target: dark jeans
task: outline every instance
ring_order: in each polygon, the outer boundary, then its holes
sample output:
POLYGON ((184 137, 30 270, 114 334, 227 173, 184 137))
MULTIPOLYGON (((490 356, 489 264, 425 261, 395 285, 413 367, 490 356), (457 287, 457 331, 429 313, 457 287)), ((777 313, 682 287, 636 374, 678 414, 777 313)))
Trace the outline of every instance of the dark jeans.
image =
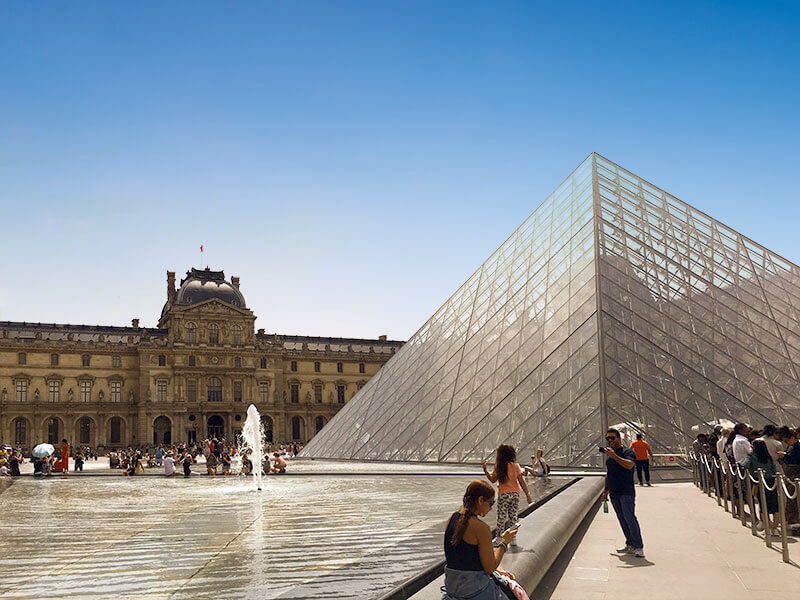
POLYGON ((636 467, 636 471, 639 483, 641 484, 643 481, 642 476, 642 472, 644 470, 645 480, 648 484, 650 482, 649 463, 649 459, 641 460, 635 460, 636 467))
POLYGON ((625 537, 625 544, 636 549, 643 548, 643 543, 641 535, 639 523, 635 515, 635 496, 630 495, 615 496, 611 495, 611 502, 625 537))

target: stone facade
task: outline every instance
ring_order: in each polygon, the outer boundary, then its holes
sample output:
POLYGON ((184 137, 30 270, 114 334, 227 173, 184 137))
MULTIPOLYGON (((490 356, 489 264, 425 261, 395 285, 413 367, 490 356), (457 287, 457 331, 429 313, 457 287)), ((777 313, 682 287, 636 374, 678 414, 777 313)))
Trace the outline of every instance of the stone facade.
POLYGON ((372 340, 266 334, 262 328, 255 332, 255 314, 246 307, 236 276, 225 282, 223 272, 191 269, 177 290, 173 271, 167 273, 167 299, 157 328, 142 328, 135 318, 130 327, 49 324, 0 321, 0 442, 29 449, 37 443, 67 438, 73 446, 86 445, 106 448, 201 440, 213 433, 231 439, 241 430, 249 403, 255 404, 261 412, 268 440, 278 443, 294 441, 307 442, 393 355, 403 344, 381 338, 372 340))

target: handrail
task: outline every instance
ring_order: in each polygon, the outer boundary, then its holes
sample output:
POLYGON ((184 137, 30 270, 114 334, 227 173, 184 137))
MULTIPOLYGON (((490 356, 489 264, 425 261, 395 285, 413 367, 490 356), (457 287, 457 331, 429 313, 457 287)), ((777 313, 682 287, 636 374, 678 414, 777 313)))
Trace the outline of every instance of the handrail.
POLYGON ((778 513, 780 520, 780 533, 783 562, 790 562, 788 545, 787 518, 786 512, 787 502, 794 501, 800 513, 800 478, 788 482, 794 489, 790 493, 786 478, 782 472, 775 473, 773 484, 769 484, 763 469, 757 469, 755 474, 737 463, 732 463, 708 455, 698 456, 691 450, 687 455, 693 466, 694 484, 705 494, 711 497, 713 491, 718 504, 731 513, 734 519, 740 518, 743 526, 748 526, 744 505, 748 505, 750 514, 750 527, 753 535, 758 536, 755 504, 757 499, 764 528, 764 540, 767 547, 772 548, 772 529, 767 508, 767 494, 776 494, 778 502, 778 513), (730 499, 730 512, 727 506, 730 499))

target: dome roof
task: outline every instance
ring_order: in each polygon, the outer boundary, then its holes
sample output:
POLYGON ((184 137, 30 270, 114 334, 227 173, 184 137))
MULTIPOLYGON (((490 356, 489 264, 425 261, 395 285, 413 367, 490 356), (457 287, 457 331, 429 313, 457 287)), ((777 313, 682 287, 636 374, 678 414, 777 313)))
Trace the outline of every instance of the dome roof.
MULTIPOLYGON (((225 280, 224 271, 211 271, 207 266, 205 270, 190 269, 187 273, 175 295, 174 305, 188 305, 195 304, 212 299, 216 299, 239 308, 246 308, 245 300, 241 292, 230 283, 225 280)), ((169 308, 166 304, 162 312, 162 317, 169 308)), ((238 283, 238 279, 234 277, 235 282, 238 283)))

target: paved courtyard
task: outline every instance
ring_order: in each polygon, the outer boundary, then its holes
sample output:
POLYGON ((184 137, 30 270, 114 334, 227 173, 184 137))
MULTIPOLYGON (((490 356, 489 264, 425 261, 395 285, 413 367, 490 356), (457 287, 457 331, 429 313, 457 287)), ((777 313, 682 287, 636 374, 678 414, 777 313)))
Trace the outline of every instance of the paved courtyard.
POLYGON ((637 490, 637 511, 645 540, 646 559, 637 559, 629 555, 618 555, 613 550, 623 542, 613 508, 606 514, 598 510, 573 556, 560 556, 550 575, 537 589, 536 600, 608 600, 624 598, 646 598, 650 600, 687 600, 701 598, 733 600, 773 597, 796 597, 800 588, 800 542, 790 537, 792 564, 782 563, 778 537, 771 550, 765 547, 763 536, 757 537, 717 505, 716 500, 705 496, 690 483, 671 483, 637 490), (564 571, 559 581, 557 577, 559 569, 564 571))

